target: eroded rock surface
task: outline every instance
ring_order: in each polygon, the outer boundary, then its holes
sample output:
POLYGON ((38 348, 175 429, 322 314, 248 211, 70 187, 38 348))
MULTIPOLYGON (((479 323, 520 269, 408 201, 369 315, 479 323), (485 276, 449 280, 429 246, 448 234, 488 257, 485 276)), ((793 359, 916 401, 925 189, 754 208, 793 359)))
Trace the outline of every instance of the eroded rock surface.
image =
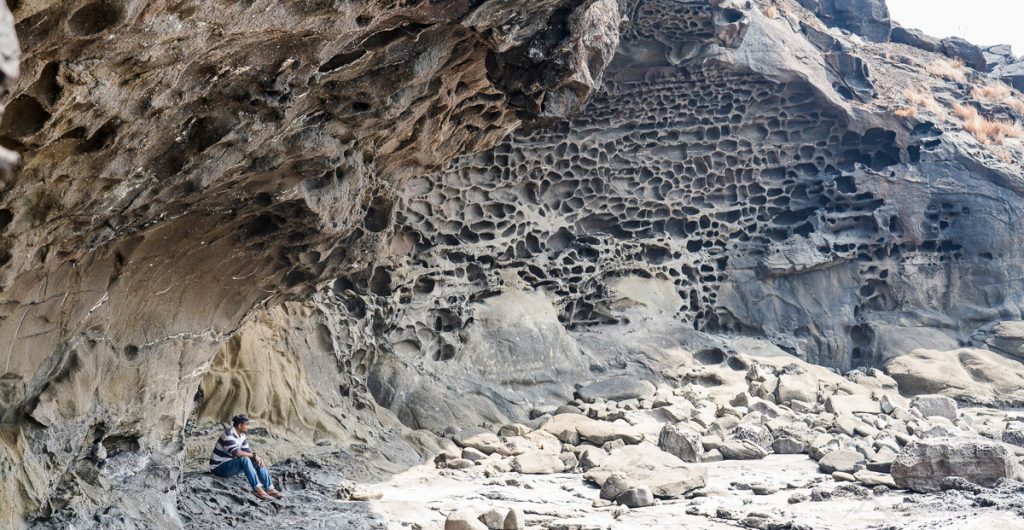
MULTIPOLYGON (((0 375, 0 404, 5 432, 3 451, 17 455, 3 473, 8 487, 2 518, 12 522, 22 515, 77 524, 109 505, 157 526, 177 525, 177 518, 141 487, 169 489, 177 481, 183 430, 197 390, 216 352, 258 304, 272 305, 312 293, 320 279, 362 267, 380 253, 400 187, 409 177, 434 170, 464 151, 486 148, 525 121, 561 118, 585 104, 617 46, 622 15, 614 1, 480 2, 164 2, 98 0, 85 2, 17 2, 12 13, 23 53, 20 79, 12 86, 0 132, 0 143, 21 153, 20 170, 3 178, 0 336, 7 346, 0 375), (86 458, 96 443, 138 455, 138 469, 112 489, 86 458)), ((296 419, 292 426, 314 439, 332 431, 330 412, 296 419)), ((14 75, 12 34, 0 38, 4 82, 14 75)), ((317 360, 299 375, 329 380, 334 369, 317 360)), ((278 390, 293 402, 313 387, 278 390)), ((249 388, 265 400, 268 387, 249 388)), ((271 418, 278 411, 254 402, 271 418)))
MULTIPOLYGON (((21 152, 22 167, 4 178, 0 205, 0 337, 8 347, 0 383, 2 477, 11 483, 0 510, 3 520, 49 526, 213 524, 208 504, 227 491, 200 471, 218 422, 244 408, 265 428, 263 441, 304 494, 280 513, 280 524, 337 524, 363 509, 336 505, 316 520, 306 505, 328 501, 338 473, 374 480, 434 456, 443 476, 492 478, 519 471, 554 482, 567 470, 625 477, 613 501, 650 510, 655 497, 676 498, 708 485, 703 470, 723 459, 757 463, 774 452, 804 453, 832 472, 829 490, 802 483, 797 500, 862 499, 891 484, 898 454, 911 443, 965 435, 1013 439, 995 412, 970 416, 952 406, 928 418, 904 396, 932 393, 971 403, 1012 404, 1020 400, 1018 336, 1010 323, 1023 320, 1022 141, 973 135, 960 115, 969 107, 986 120, 1020 123, 1019 92, 992 102, 971 90, 989 84, 988 56, 966 43, 895 32, 919 48, 887 43, 890 25, 883 1, 583 0, 457 2, 97 2, 19 2, 13 13, 25 55, 0 128, 0 144, 21 152), (654 446, 669 424, 685 435, 662 444, 686 463, 654 446), (977 72, 948 63, 941 54, 968 58, 977 72)), ((697 517, 718 524, 768 525, 767 518, 740 506, 694 507, 697 517)), ((0 73, 14 79, 12 41, 0 31, 0 73)), ((787 485, 757 483, 741 490, 770 498, 787 485)), ((1013 80, 1009 60, 994 75, 1013 80)), ((484 524, 475 512, 462 523, 484 524)))

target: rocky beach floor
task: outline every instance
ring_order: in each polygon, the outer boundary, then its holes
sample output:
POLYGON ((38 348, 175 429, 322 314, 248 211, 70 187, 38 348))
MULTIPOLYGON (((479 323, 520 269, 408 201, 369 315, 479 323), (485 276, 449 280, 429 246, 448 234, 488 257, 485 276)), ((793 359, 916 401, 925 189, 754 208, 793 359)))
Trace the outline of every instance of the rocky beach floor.
POLYGON ((242 486, 196 470, 185 475, 177 509, 195 527, 257 514, 277 526, 320 528, 495 530, 539 529, 582 530, 645 528, 867 529, 1024 529, 1024 492, 1020 463, 1024 448, 1024 425, 1020 411, 975 406, 963 407, 944 395, 901 396, 895 380, 878 370, 853 371, 843 376, 789 357, 753 357, 738 355, 692 362, 659 386, 633 375, 612 374, 576 389, 576 399, 561 406, 534 409, 529 420, 504 425, 452 426, 434 437, 433 461, 381 476, 361 467, 360 462, 388 459, 386 447, 364 448, 362 455, 323 446, 317 453, 273 465, 288 498, 263 504, 247 494, 242 486), (248 510, 233 510, 235 502, 248 510))

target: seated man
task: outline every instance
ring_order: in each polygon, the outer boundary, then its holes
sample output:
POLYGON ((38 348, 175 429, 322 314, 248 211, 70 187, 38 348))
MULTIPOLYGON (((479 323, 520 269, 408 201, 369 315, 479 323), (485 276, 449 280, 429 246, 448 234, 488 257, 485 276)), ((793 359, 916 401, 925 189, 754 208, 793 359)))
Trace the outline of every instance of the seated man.
POLYGON ((249 446, 246 435, 248 431, 249 418, 244 414, 239 414, 232 418, 232 427, 224 431, 216 443, 210 459, 210 468, 212 473, 222 477, 229 477, 244 472, 255 495, 259 498, 265 500, 282 497, 282 493, 274 489, 271 478, 263 461, 249 446))

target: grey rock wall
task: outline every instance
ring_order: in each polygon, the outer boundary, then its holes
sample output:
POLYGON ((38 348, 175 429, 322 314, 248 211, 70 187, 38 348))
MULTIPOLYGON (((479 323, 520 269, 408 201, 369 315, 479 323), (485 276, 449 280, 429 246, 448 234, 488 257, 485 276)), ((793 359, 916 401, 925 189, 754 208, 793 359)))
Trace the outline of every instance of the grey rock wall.
MULTIPOLYGON (((514 133, 493 149, 462 157, 444 171, 412 179, 402 191, 388 252, 361 273, 340 278, 319 298, 326 308, 378 331, 339 343, 344 350, 369 351, 364 388, 411 426, 439 431, 459 421, 495 423, 526 416, 529 410, 556 401, 546 378, 576 380, 571 367, 579 355, 592 370, 628 367, 644 373, 643 352, 624 345, 612 329, 653 312, 708 334, 758 336, 805 360, 844 371, 860 366, 878 367, 917 348, 952 350, 965 345, 981 346, 995 321, 1019 319, 1022 299, 1020 145, 983 146, 963 130, 951 108, 970 101, 970 85, 989 82, 981 73, 962 86, 923 72, 940 55, 916 52, 893 61, 890 48, 858 44, 800 11, 770 19, 751 5, 695 1, 682 3, 638 2, 602 91, 580 115, 555 126, 514 133), (898 117, 893 108, 908 105, 906 88, 910 83, 936 95, 938 108, 898 117), (492 311, 511 299, 530 299, 531 317, 523 320, 515 303, 501 311, 508 318, 495 322, 492 311), (541 379, 537 387, 512 381, 541 379), (520 320, 527 329, 509 332, 520 320), (902 65, 917 64, 917 74, 902 65)), ((1021 120, 1012 110, 976 102, 984 111, 1021 120)), ((672 341, 676 331, 661 335, 652 328, 648 341, 672 341)))

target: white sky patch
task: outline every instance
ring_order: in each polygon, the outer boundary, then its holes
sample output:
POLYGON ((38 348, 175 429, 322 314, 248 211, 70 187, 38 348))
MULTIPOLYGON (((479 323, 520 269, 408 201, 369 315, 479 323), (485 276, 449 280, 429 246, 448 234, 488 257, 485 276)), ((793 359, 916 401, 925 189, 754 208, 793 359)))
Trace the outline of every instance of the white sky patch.
POLYGON ((919 29, 934 37, 941 38, 951 36, 958 36, 978 45, 1010 44, 1016 56, 1024 55, 1024 0, 887 0, 891 18, 905 27, 919 29))

